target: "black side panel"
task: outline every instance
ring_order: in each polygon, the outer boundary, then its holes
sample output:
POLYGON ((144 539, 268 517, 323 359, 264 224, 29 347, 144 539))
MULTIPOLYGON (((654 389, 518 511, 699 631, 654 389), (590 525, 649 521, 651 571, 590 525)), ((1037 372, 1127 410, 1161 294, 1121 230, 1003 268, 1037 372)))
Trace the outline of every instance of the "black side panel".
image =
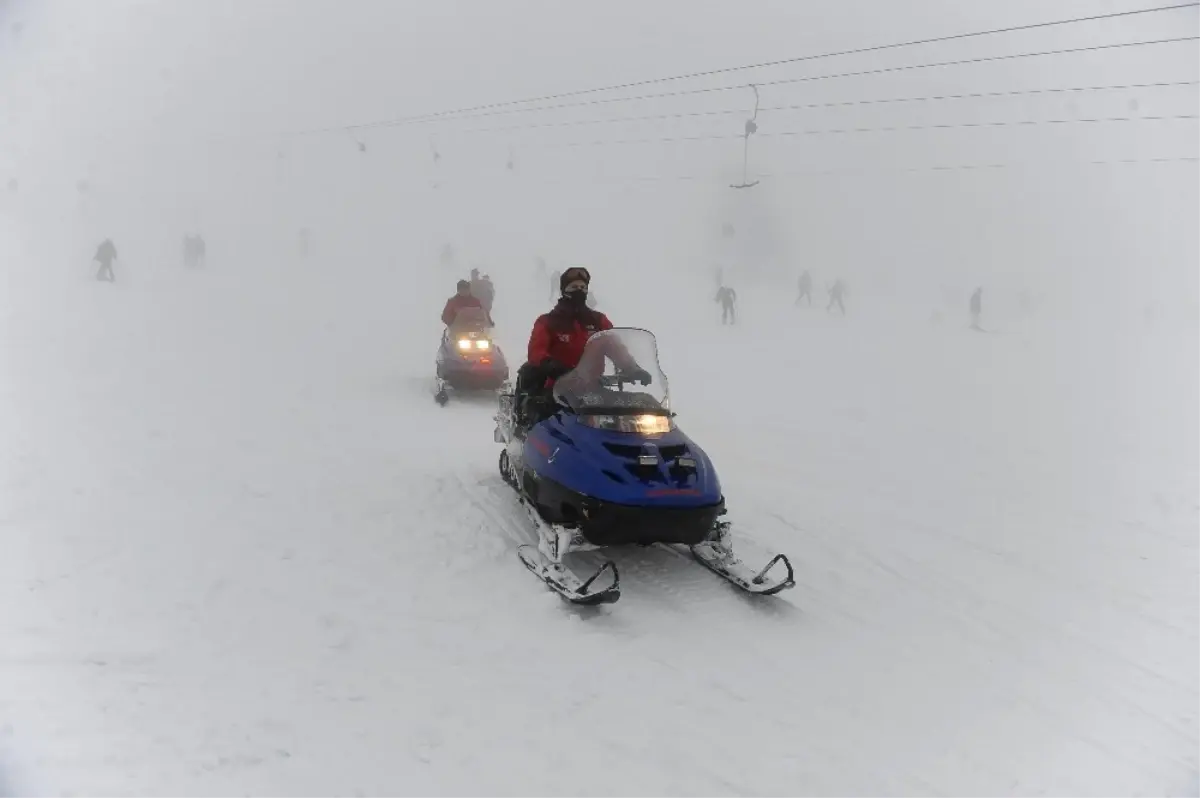
POLYGON ((495 390, 502 386, 507 378, 507 372, 496 370, 491 371, 473 370, 457 370, 445 369, 439 375, 454 389, 463 391, 478 390, 495 390))
POLYGON ((579 527, 588 541, 596 545, 609 545, 671 543, 694 545, 712 536, 716 521, 723 508, 723 502, 702 507, 688 508, 626 505, 600 502, 571 490, 554 481, 542 478, 537 481, 536 507, 547 522, 579 527))

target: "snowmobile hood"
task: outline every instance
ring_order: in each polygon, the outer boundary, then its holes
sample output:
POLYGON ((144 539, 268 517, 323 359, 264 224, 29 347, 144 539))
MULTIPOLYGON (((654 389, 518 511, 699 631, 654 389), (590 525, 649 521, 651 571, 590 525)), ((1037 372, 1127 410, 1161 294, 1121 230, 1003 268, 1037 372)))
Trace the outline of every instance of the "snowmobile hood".
POLYGON ((605 431, 588 426, 576 416, 563 413, 534 427, 527 437, 524 448, 525 462, 544 478, 551 479, 569 489, 601 501, 637 506, 697 507, 714 505, 722 501, 722 491, 714 468, 706 453, 677 427, 664 434, 651 436, 605 431))

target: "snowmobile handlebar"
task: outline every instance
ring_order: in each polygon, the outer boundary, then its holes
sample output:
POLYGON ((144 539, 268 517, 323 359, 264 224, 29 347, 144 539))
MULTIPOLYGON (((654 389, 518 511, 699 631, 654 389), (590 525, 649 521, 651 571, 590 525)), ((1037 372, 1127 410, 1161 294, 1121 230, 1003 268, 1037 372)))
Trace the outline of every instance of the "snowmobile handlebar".
POLYGON ((640 369, 614 375, 602 375, 599 379, 599 383, 604 387, 622 389, 625 383, 639 383, 643 385, 649 385, 651 381, 648 373, 640 369))

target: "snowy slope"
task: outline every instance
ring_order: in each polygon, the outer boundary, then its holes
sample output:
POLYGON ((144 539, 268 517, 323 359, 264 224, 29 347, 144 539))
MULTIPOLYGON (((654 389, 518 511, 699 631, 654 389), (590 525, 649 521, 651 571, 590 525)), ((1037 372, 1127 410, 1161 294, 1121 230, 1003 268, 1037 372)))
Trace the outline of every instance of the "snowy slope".
MULTIPOLYGON (((744 324, 722 329, 702 286, 665 317, 660 303, 605 287, 619 321, 655 328, 682 425, 717 461, 744 546, 786 550, 798 567, 798 588, 772 600, 749 600, 692 563, 655 550, 618 553, 625 589, 621 603, 596 611, 573 611, 532 579, 512 554, 522 518, 499 482, 488 402, 432 403, 427 386, 437 337, 437 302, 406 298, 399 282, 367 285, 282 260, 272 271, 229 262, 198 274, 141 262, 110 286, 66 277, 62 262, 6 278, 0 351, 0 686, 0 789, 25 793, 232 794, 1197 794, 1197 358, 1195 328, 1129 329, 1106 337, 1040 320, 988 335, 853 305, 848 319, 791 307, 789 297, 743 291, 744 324)), ((516 362, 542 290, 502 282, 501 339, 516 362)))

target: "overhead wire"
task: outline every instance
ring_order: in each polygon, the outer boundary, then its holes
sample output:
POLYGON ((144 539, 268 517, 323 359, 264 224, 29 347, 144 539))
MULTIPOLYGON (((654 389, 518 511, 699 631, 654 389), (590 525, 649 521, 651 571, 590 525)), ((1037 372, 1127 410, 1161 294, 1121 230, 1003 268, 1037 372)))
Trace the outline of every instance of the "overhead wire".
MULTIPOLYGON (((283 137, 331 132, 355 132, 369 129, 438 124, 518 113, 541 113, 596 106, 713 94, 759 88, 950 67, 1197 42, 1200 36, 1193 35, 984 56, 781 78, 736 85, 706 86, 628 96, 590 98, 575 102, 556 102, 565 99, 662 83, 844 56, 1013 32, 1200 7, 1200 0, 1190 2, 892 43, 624 83, 370 122, 296 131, 283 137)), ((789 111, 1040 95, 1139 90, 1200 85, 1196 79, 1137 83, 948 93, 920 96, 847 99, 766 106, 756 110, 774 113, 789 111)), ((1033 119, 862 127, 811 128, 760 133, 762 137, 790 137, 966 129, 1011 128, 1045 125, 1194 121, 1198 116, 1190 114, 1146 116, 1119 116, 1066 119, 1033 119)), ((437 135, 497 132, 745 114, 743 109, 720 109, 596 119, 547 121, 529 124, 437 131, 437 135)), ((747 139, 738 133, 553 143, 550 147, 573 147, 747 139)), ((1016 168, 1022 164, 967 164, 961 165, 872 169, 866 171, 957 171, 1016 168)), ((1133 159, 1080 162, 1094 165, 1113 164, 1196 163, 1196 157, 1133 159)), ((756 176, 771 179, 793 175, 846 174, 861 170, 824 170, 799 173, 760 174, 756 176)), ((637 181, 665 179, 694 180, 711 178, 699 176, 654 177, 630 178, 637 181)), ((514 154, 510 143, 507 163, 510 174, 514 168, 514 154)), ((366 148, 359 138, 360 152, 366 148)))
MULTIPOLYGON (((885 98, 874 98, 768 106, 760 107, 761 113, 801 110, 814 110, 890 104, 923 103, 1059 94, 1138 90, 1195 86, 1200 85, 1200 80, 1172 81, 1067 87, 1056 87, 885 98)), ((481 133, 514 132, 525 130, 596 125, 604 124, 741 115, 745 113, 745 109, 720 109, 714 110, 633 116, 609 117, 596 119, 572 120, 442 131, 439 135, 461 135, 481 133)))
POLYGON ((648 85, 701 78, 838 57, 855 55, 1018 32, 1180 10, 1200 6, 1200 0, 1190 2, 1033 23, 847 49, 741 65, 640 80, 506 101, 496 102, 386 120, 298 131, 297 134, 328 132, 332 130, 369 128, 436 120, 447 117, 557 100, 611 91, 623 91, 648 85))
MULTIPOLYGON (((1199 41, 1200 35, 1097 45, 933 62, 798 77, 755 83, 759 87, 886 74, 908 71, 1060 55, 1067 55, 1127 48, 1156 46, 1199 41)), ((545 106, 501 110, 451 117, 388 121, 343 127, 322 128, 302 132, 293 135, 305 135, 342 131, 348 129, 390 128, 418 124, 430 124, 508 114, 543 112, 602 105, 746 90, 751 84, 740 84, 661 92, 624 97, 604 98, 545 106)))
MULTIPOLYGON (((1200 115, 1192 114, 1121 116, 1063 119, 1021 120, 1003 120, 979 122, 939 123, 912 125, 892 125, 869 127, 821 128, 777 131, 757 134, 762 138, 893 132, 962 129, 975 128, 1029 127, 1042 125, 1093 124, 1108 123, 1188 121, 1200 120, 1200 115)), ((548 144, 534 149, 544 149, 656 143, 673 143, 740 139, 743 135, 730 133, 685 136, 651 137, 624 139, 606 139, 548 144)))
MULTIPOLYGON (((753 173, 753 178, 772 181, 807 178, 862 175, 1010 171, 1025 169, 1045 170, 1057 167, 1068 168, 1076 167, 1125 166, 1200 165, 1200 156, 1160 156, 1162 157, 1024 161, 1016 162, 989 162, 885 167, 881 166, 855 166, 753 173)), ((727 175, 713 174, 684 174, 680 175, 608 175, 595 179, 559 175, 549 179, 525 178, 527 182, 539 184, 572 184, 585 183, 614 184, 688 182, 719 182, 727 175)), ((447 185, 478 181, 477 177, 467 179, 453 178, 446 180, 447 185)))

